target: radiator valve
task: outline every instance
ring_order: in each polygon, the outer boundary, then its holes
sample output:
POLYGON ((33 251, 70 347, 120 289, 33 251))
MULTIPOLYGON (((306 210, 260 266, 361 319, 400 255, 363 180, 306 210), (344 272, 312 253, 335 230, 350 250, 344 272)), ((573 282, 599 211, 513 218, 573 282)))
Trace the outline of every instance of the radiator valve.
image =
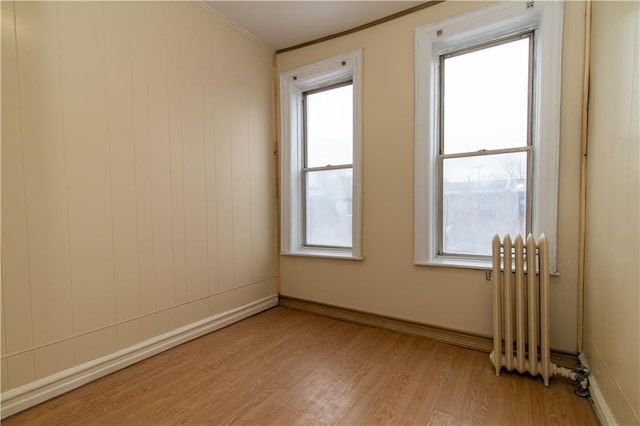
POLYGON ((575 379, 576 385, 574 392, 577 396, 583 397, 585 398, 590 396, 589 387, 589 377, 590 373, 588 368, 581 363, 578 367, 576 371, 576 375, 575 379))

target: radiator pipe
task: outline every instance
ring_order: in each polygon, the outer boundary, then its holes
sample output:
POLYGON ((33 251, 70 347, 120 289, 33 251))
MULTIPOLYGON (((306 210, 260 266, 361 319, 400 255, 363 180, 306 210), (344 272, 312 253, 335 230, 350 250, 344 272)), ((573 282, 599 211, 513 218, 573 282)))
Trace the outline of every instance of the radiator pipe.
POLYGON ((552 364, 553 373, 572 380, 576 385, 574 392, 577 396, 584 397, 590 397, 589 386, 589 381, 590 371, 585 357, 583 353, 578 354, 579 365, 575 371, 564 367, 559 367, 554 364, 552 364))
POLYGON ((557 366, 554 364, 552 364, 552 371, 554 375, 558 375, 569 379, 575 382, 578 378, 578 374, 576 371, 563 367, 557 366))
POLYGON ((582 106, 581 121, 582 119, 581 139, 581 162, 580 185, 579 228, 578 276, 577 337, 577 350, 580 354, 583 350, 584 316, 584 296, 585 274, 586 242, 586 214, 587 192, 587 170, 588 148, 588 128, 590 65, 591 21, 591 0, 587 0, 586 4, 585 19, 585 34, 584 57, 582 106))

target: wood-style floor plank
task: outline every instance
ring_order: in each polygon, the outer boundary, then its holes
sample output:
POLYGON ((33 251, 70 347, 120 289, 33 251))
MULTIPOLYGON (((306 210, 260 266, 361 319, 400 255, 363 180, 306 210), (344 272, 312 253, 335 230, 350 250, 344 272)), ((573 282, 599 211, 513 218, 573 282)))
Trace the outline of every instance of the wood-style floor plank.
POLYGON ((6 419, 2 424, 132 424, 339 425, 460 425, 598 425, 589 401, 573 395, 571 383, 559 378, 552 378, 550 387, 544 388, 541 379, 503 372, 501 378, 496 376, 486 354, 381 329, 363 326, 278 307, 160 354, 6 419))

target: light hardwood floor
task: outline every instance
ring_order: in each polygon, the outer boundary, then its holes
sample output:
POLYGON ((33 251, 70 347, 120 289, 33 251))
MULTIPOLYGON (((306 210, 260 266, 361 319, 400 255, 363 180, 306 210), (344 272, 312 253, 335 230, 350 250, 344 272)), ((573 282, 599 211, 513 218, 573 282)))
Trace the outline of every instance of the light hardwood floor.
POLYGON ((6 419, 2 424, 254 424, 258 425, 277 424, 431 424, 596 425, 597 421, 588 400, 574 396, 571 383, 553 377, 550 388, 545 388, 540 379, 505 373, 497 378, 486 354, 395 332, 343 322, 281 307, 277 307, 236 324, 175 348, 6 419))

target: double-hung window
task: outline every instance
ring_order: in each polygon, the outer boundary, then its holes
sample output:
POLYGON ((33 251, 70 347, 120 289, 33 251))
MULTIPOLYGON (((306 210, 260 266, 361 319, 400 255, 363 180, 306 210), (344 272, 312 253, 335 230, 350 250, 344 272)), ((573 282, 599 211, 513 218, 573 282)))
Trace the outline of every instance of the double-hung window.
POLYGON ((416 29, 416 174, 415 263, 483 268, 489 266, 492 239, 495 234, 524 235, 545 233, 552 243, 550 261, 555 272, 555 255, 560 101, 562 2, 504 2, 416 29))
POLYGON ((284 73, 280 77, 281 145, 281 253, 286 254, 361 259, 360 237, 361 233, 360 134, 361 51, 356 51, 284 73))
POLYGON ((439 56, 440 81, 439 112, 441 117, 438 159, 438 255, 486 256, 491 254, 490 242, 495 234, 525 235, 531 231, 529 189, 531 181, 532 148, 530 135, 533 50, 533 33, 525 32, 494 41, 487 45, 473 46, 439 56))
POLYGON ((304 236, 303 246, 314 247, 343 249, 352 247, 353 131, 353 87, 352 80, 303 93, 303 147, 304 165, 302 173, 304 236))

